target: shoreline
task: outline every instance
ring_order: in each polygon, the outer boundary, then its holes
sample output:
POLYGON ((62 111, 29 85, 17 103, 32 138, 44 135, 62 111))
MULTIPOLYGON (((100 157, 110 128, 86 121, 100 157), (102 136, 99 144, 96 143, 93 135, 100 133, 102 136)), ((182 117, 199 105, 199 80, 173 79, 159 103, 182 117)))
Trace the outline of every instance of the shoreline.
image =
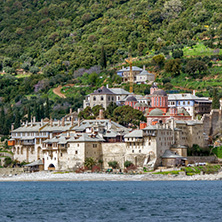
POLYGON ((70 173, 66 173, 44 172, 38 172, 34 173, 23 173, 18 175, 6 176, 0 176, 0 182, 39 182, 62 181, 74 181, 78 182, 83 181, 185 181, 208 180, 222 180, 222 172, 215 174, 195 175, 191 176, 181 175, 172 175, 150 174, 151 173, 143 174, 130 175, 126 174, 117 174, 95 173, 76 173, 72 172, 70 173))

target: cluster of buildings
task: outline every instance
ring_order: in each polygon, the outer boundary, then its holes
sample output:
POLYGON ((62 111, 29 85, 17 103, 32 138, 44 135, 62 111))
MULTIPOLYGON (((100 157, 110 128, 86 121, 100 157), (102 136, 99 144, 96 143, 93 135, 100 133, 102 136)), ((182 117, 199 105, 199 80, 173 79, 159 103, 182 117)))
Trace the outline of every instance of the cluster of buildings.
MULTIPOLYGON (((130 161, 135 165, 139 167, 145 167, 148 169, 154 169, 159 166, 163 166, 168 167, 187 163, 187 149, 191 148, 195 144, 202 148, 207 147, 210 142, 210 138, 221 130, 222 126, 222 110, 211 110, 211 101, 206 98, 201 98, 189 93, 181 94, 168 94, 163 90, 159 89, 156 84, 153 84, 148 95, 137 95, 120 88, 110 88, 104 86, 87 95, 83 103, 84 109, 88 106, 93 107, 100 104, 106 110, 110 103, 115 103, 119 106, 128 105, 143 112, 147 119, 147 122, 141 122, 138 129, 127 128, 121 125, 103 117, 103 110, 101 110, 98 118, 94 120, 82 120, 78 119, 78 113, 72 111, 60 120, 45 119, 40 122, 36 122, 34 118, 31 122, 24 123, 17 129, 12 129, 11 134, 11 138, 8 143, 12 147, 13 157, 19 161, 30 162, 29 166, 36 170, 42 168, 45 170, 74 170, 83 166, 87 158, 92 157, 104 169, 109 168, 109 161, 117 161, 118 167, 123 169, 125 161, 130 161), (195 117, 198 115, 203 117, 199 120, 195 117)), ((154 82, 155 76, 144 70, 137 67, 133 67, 134 78, 135 82, 154 82)), ((118 75, 122 76, 124 82, 129 81, 129 68, 124 68, 118 71, 118 75)))
MULTIPOLYGON (((132 66, 132 73, 134 81, 134 83, 140 84, 144 83, 143 84, 149 83, 147 84, 152 84, 153 81, 155 81, 155 75, 145 70, 145 66, 143 66, 143 69, 135 66, 132 66)), ((123 65, 122 69, 117 71, 117 75, 118 75, 122 78, 122 82, 125 83, 131 82, 130 81, 130 67, 126 67, 126 69, 123 65)))
POLYGON ((96 90, 92 94, 87 95, 83 103, 83 108, 89 106, 92 108, 97 105, 101 105, 106 110, 110 103, 115 103, 119 106, 128 105, 143 112, 147 119, 147 124, 154 124, 161 119, 163 123, 168 119, 172 117, 178 120, 188 120, 195 119, 197 115, 201 116, 204 114, 209 114, 211 110, 212 101, 207 98, 203 97, 197 97, 194 92, 193 94, 189 93, 177 94, 168 94, 163 90, 158 88, 155 82, 150 89, 150 94, 143 96, 130 93, 123 89, 119 88, 110 88, 104 86, 96 90))
MULTIPOLYGON (((66 120, 65 117, 61 120, 56 121, 45 119, 40 122, 33 121, 24 123, 21 127, 11 130, 11 138, 8 143, 12 148, 13 158, 21 162, 30 162, 29 166, 38 171, 41 167, 45 170, 74 170, 84 166, 84 163, 88 157, 92 157, 97 163, 101 163, 101 167, 105 169, 109 168, 109 161, 117 161, 119 168, 124 168, 125 161, 130 161, 135 165, 139 167, 145 167, 150 170, 162 166, 168 167, 186 163, 187 149, 195 144, 201 147, 207 147, 209 140, 207 133, 209 129, 205 126, 211 123, 206 123, 201 120, 177 120, 170 118, 164 123, 160 121, 154 125, 141 123, 140 129, 135 129, 127 128, 119 124, 107 119, 103 119, 102 110, 99 119, 93 120, 81 120, 75 121, 72 116, 70 120, 66 120)), ((219 116, 220 120, 222 116, 221 110, 219 116)), ((210 121, 207 117, 205 121, 210 121)))

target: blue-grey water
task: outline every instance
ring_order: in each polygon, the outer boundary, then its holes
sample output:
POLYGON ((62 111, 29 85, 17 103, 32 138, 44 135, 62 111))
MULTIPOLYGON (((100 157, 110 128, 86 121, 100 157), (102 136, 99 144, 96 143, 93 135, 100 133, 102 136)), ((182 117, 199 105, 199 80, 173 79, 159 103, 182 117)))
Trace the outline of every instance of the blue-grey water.
POLYGON ((214 221, 222 221, 222 181, 146 181, 142 182, 0 182, 0 222, 10 221, 29 222, 53 221, 57 222, 64 221, 146 221, 205 221, 209 222, 214 221))

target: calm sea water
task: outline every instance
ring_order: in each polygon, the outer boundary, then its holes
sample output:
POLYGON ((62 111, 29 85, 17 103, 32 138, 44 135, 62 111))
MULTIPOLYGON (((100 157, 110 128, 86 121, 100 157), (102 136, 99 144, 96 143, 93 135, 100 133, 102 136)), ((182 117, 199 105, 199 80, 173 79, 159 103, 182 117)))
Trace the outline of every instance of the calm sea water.
POLYGON ((147 182, 142 182, 0 182, 0 210, 1 214, 0 218, 0 222, 9 221, 29 222, 52 221, 58 222, 63 221, 171 221, 222 221, 222 181, 163 181, 147 182))

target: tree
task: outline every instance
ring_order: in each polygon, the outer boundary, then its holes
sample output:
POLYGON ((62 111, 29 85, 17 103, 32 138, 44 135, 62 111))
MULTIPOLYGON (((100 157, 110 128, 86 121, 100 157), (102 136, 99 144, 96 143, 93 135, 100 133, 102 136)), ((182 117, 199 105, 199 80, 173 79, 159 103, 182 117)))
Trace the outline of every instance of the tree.
POLYGON ((199 76, 202 72, 207 70, 207 67, 204 62, 196 59, 192 59, 194 60, 190 60, 186 65, 186 69, 185 67, 186 72, 190 75, 193 75, 194 78, 197 71, 199 72, 199 76))
POLYGON ((80 111, 80 113, 78 115, 79 118, 84 119, 94 119, 95 118, 94 115, 92 117, 92 111, 91 107, 87 106, 83 111, 80 111))
POLYGON ((101 51, 101 55, 100 64, 102 68, 106 69, 107 65, 106 52, 104 48, 104 46, 102 46, 101 51))
POLYGON ((165 57, 162 55, 157 55, 152 58, 152 63, 153 63, 159 67, 157 68, 162 68, 164 64, 165 60, 165 57))
POLYGON ((97 105, 92 108, 92 112, 95 118, 98 116, 101 109, 104 110, 106 110, 101 106, 103 105, 97 105))
POLYGON ((118 165, 118 162, 116 161, 109 161, 108 163, 109 167, 113 167, 111 168, 116 169, 118 165))
POLYGON ((219 109, 220 107, 220 102, 218 94, 218 90, 215 88, 213 90, 213 98, 212 105, 212 109, 219 109))
POLYGON ((20 127, 20 123, 21 117, 18 109, 16 109, 15 117, 15 121, 14 125, 15 129, 19 127, 20 127))
POLYGON ((183 57, 183 51, 181 50, 174 50, 172 53, 172 57, 175 59, 179 58, 179 59, 183 57))
POLYGON ((92 84, 90 85, 95 86, 98 80, 98 74, 97 73, 93 73, 91 74, 90 74, 88 78, 89 80, 89 84, 92 84))
POLYGON ((126 127, 130 126, 135 128, 140 125, 140 121, 146 121, 146 119, 142 112, 138 110, 134 109, 130 106, 120 106, 122 107, 118 107, 114 110, 112 119, 116 122, 117 122, 122 125, 126 127))
POLYGON ((114 116, 113 115, 114 110, 118 107, 116 104, 117 103, 111 102, 108 106, 106 111, 109 116, 110 117, 114 116))
POLYGON ((164 68, 166 72, 169 72, 174 74, 175 76, 180 74, 182 66, 181 68, 181 60, 179 59, 172 59, 168 61, 165 63, 165 64, 164 68))
POLYGON ((88 169, 92 169, 93 166, 96 165, 96 161, 91 157, 87 157, 89 158, 86 158, 84 164, 88 169))

